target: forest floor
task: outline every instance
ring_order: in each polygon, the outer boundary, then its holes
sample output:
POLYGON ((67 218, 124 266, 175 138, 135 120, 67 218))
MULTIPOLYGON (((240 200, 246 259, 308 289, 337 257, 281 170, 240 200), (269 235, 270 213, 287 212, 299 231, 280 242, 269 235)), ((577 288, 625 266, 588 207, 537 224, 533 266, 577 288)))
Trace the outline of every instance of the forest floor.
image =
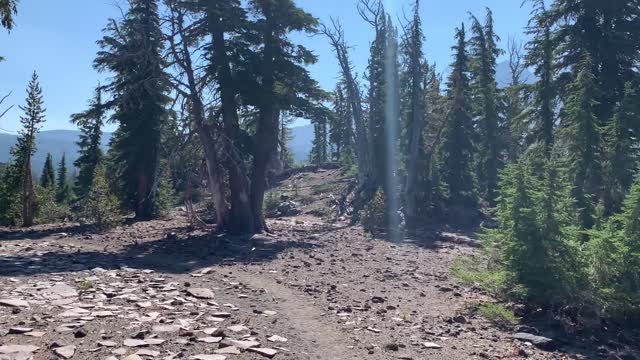
POLYGON ((498 328, 471 310, 474 304, 493 300, 479 289, 458 285, 448 272, 454 258, 478 251, 466 245, 438 242, 433 232, 395 242, 372 238, 359 227, 327 221, 331 201, 348 181, 338 170, 321 170, 311 173, 301 173, 283 181, 275 191, 288 194, 304 210, 300 215, 268 220, 274 235, 260 235, 248 240, 208 234, 207 230, 190 229, 185 213, 178 208, 168 219, 127 224, 104 234, 95 234, 75 224, 40 226, 27 230, 3 229, 0 233, 0 359, 255 359, 519 359, 584 359, 607 358, 613 350, 595 339, 562 341, 545 352, 526 341, 514 340, 514 328, 498 328))

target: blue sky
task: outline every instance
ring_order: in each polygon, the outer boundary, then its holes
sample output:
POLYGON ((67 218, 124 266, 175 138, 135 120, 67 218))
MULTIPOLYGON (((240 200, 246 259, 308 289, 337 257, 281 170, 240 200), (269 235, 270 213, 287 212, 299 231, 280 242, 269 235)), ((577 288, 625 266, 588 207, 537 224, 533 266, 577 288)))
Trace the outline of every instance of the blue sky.
MULTIPOLYGON (((9 34, 0 30, 0 54, 7 60, 0 64, 0 95, 13 91, 6 103, 17 105, 0 122, 0 129, 15 131, 19 128, 20 105, 24 102, 26 86, 34 69, 40 75, 47 115, 45 130, 75 128, 69 121, 70 114, 83 110, 98 81, 104 81, 106 75, 99 74, 91 67, 98 48, 95 43, 102 35, 101 31, 109 17, 120 17, 120 12, 116 4, 125 2, 121 0, 20 0, 16 28, 9 34)), ((430 62, 437 62, 439 71, 445 70, 450 61, 454 28, 464 21, 468 23, 469 11, 483 19, 485 5, 493 10, 497 33, 502 37, 504 47, 509 37, 523 39, 522 31, 528 19, 529 8, 520 8, 521 0, 422 0, 421 12, 426 41, 424 51, 430 62)), ((368 49, 372 36, 371 28, 359 16, 356 10, 356 0, 297 0, 297 4, 323 21, 328 21, 329 17, 339 18, 345 29, 346 39, 352 47, 352 59, 359 73, 363 72, 367 63, 368 49)), ((306 45, 318 55, 320 61, 310 69, 313 75, 324 89, 332 90, 336 82, 338 67, 331 49, 324 37, 296 35, 296 40, 306 45)), ((410 16, 412 0, 384 0, 387 9, 397 18, 402 18, 403 9, 410 16)), ((114 126, 110 125, 107 130, 113 130, 114 126)))

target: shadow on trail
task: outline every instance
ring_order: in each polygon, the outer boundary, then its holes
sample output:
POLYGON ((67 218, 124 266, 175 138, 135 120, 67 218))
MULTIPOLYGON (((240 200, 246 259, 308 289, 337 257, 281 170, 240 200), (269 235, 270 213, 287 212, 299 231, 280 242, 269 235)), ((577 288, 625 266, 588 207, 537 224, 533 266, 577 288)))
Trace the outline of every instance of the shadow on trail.
POLYGON ((266 237, 259 237, 253 240, 242 239, 225 235, 208 235, 192 236, 185 238, 165 238, 130 244, 116 251, 101 250, 72 252, 64 251, 52 251, 24 250, 18 255, 0 257, 0 276, 22 276, 83 271, 95 268, 114 269, 124 267, 153 270, 158 272, 178 274, 193 272, 204 267, 237 264, 250 264, 268 262, 274 259, 281 253, 289 249, 308 249, 318 247, 318 245, 303 241, 295 241, 266 237))
POLYGON ((65 234, 65 238, 67 236, 79 235, 89 233, 95 229, 90 225, 83 225, 75 223, 70 223, 63 226, 51 227, 47 227, 19 228, 7 228, 0 230, 0 241, 25 240, 38 240, 51 237, 57 234, 65 234))

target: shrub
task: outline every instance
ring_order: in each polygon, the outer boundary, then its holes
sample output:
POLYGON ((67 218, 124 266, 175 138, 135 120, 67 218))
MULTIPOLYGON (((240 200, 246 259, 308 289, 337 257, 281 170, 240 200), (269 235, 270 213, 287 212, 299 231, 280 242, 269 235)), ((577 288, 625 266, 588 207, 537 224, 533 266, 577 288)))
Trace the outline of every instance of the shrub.
POLYGON ((268 192, 265 197, 263 205, 264 212, 266 217, 273 217, 278 212, 278 208, 280 204, 280 198, 277 193, 272 192, 268 192))
POLYGON ((86 199, 83 213, 86 218, 95 225, 98 230, 103 231, 116 226, 121 220, 119 205, 116 197, 110 193, 105 176, 104 166, 100 165, 96 167, 92 185, 86 199))
POLYGON ((374 195, 371 201, 364 207, 362 221, 365 230, 372 232, 376 230, 380 227, 384 227, 386 223, 386 197, 383 191, 379 189, 374 195))
POLYGON ((56 192, 54 188, 46 188, 36 185, 37 202, 36 221, 38 223, 52 223, 64 220, 72 216, 71 210, 67 204, 61 204, 56 201, 56 192))
POLYGON ((519 322, 519 318, 515 316, 512 310, 501 304, 493 303, 483 303, 478 306, 478 313, 483 317, 500 327, 510 327, 515 325, 519 322))

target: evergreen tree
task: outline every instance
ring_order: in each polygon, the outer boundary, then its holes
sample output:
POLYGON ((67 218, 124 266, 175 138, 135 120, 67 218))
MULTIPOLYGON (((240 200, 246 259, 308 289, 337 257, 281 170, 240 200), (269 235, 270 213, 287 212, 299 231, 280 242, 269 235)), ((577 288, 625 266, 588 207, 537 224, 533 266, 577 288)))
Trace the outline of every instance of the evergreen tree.
MULTIPOLYGON (((558 53, 558 66, 561 70, 560 85, 570 84, 581 66, 583 57, 587 54, 591 59, 591 70, 597 91, 594 95, 595 104, 594 113, 603 123, 611 119, 618 103, 622 102, 626 82, 638 79, 637 65, 640 60, 640 24, 640 6, 637 0, 599 1, 554 0, 549 9, 548 16, 551 26, 555 27, 553 41, 558 53)), ((560 95, 570 96, 571 90, 567 89, 560 95)))
POLYGON ((112 120, 120 125, 112 137, 110 151, 114 168, 110 169, 123 193, 123 202, 134 209, 137 217, 143 219, 156 215, 155 202, 158 185, 158 171, 162 128, 167 118, 168 89, 169 85, 167 76, 163 70, 165 63, 161 54, 164 38, 161 31, 157 0, 131 0, 129 8, 123 20, 119 24, 112 20, 105 30, 106 35, 98 42, 101 48, 94 65, 101 71, 109 71, 115 74, 111 82, 104 87, 113 98, 109 103, 113 109, 112 120))
POLYGON ((19 108, 25 113, 21 118, 22 129, 19 134, 16 145, 11 149, 12 161, 10 167, 7 171, 8 176, 7 181, 4 185, 7 193, 2 196, 1 207, 5 210, 11 211, 16 205, 11 203, 16 199, 13 194, 21 193, 21 202, 22 214, 21 218, 23 226, 29 226, 33 225, 37 202, 32 175, 31 160, 36 148, 35 138, 45 120, 43 104, 42 91, 39 82, 38 75, 34 72, 27 88, 27 94, 26 105, 19 108))
POLYGON ((551 26, 544 0, 531 0, 533 4, 532 16, 528 24, 526 33, 532 38, 526 45, 527 53, 525 60, 525 65, 533 68, 538 80, 532 87, 533 95, 532 109, 524 115, 529 119, 529 127, 532 131, 527 140, 527 144, 539 143, 543 146, 546 157, 550 158, 554 140, 555 115, 554 111, 556 98, 555 79, 554 47, 551 26))
POLYGON ((57 172, 56 198, 56 201, 61 204, 67 204, 71 199, 71 189, 69 185, 66 163, 66 156, 63 152, 63 155, 59 164, 57 172))
MULTIPOLYGON (((403 69, 402 75, 404 86, 403 92, 404 106, 404 137, 407 148, 402 152, 407 154, 405 167, 406 171, 405 196, 405 213, 409 219, 413 219, 417 216, 418 188, 419 190, 420 176, 425 170, 420 168, 425 163, 420 161, 424 157, 424 140, 423 131, 426 125, 426 98, 425 94, 426 76, 422 49, 424 40, 419 12, 420 2, 416 0, 414 7, 414 14, 413 19, 409 26, 402 45, 403 69)), ((414 225, 411 220, 408 225, 414 225)))
POLYGON ((314 139, 312 144, 312 148, 310 154, 310 162, 315 165, 320 165, 325 164, 328 160, 328 136, 327 121, 324 117, 313 121, 314 131, 314 139))
POLYGON ((618 105, 613 118, 604 129, 604 146, 605 150, 604 173, 604 210, 606 215, 611 215, 620 210, 624 198, 631 186, 635 175, 638 170, 638 149, 637 145, 640 138, 640 125, 640 95, 632 83, 626 83, 624 100, 618 105))
POLYGON ((75 182, 75 194, 82 198, 88 191, 92 184, 96 166, 101 161, 103 154, 101 147, 102 131, 102 127, 104 123, 105 111, 104 105, 102 99, 102 88, 96 88, 94 97, 89 104, 89 109, 81 113, 72 115, 71 121, 79 127, 81 132, 79 141, 77 143, 79 150, 79 156, 74 163, 79 172, 75 182))
POLYGON ((14 17, 17 13, 17 4, 18 0, 0 0, 0 25, 10 31, 13 29, 14 23, 14 17))
POLYGON ((591 228, 593 221, 594 200, 598 199, 602 191, 601 162, 602 157, 601 148, 601 142, 597 119, 595 115, 595 79, 591 72, 591 63, 588 57, 583 62, 577 77, 570 87, 570 94, 564 110, 565 114, 563 121, 563 141, 566 145, 568 158, 573 178, 574 194, 580 214, 580 224, 585 228, 591 228))
POLYGON ((355 162, 354 145, 353 141, 354 137, 353 123, 351 109, 346 97, 344 87, 346 85, 340 82, 336 85, 332 98, 333 102, 333 111, 332 115, 329 119, 329 141, 332 147, 333 151, 331 155, 332 159, 346 166, 350 166, 355 162))
POLYGON ((54 188, 56 184, 55 181, 55 176, 53 164, 53 159, 51 154, 47 152, 47 155, 40 179, 40 186, 47 189, 54 188))
POLYGON ((95 172, 93 178, 93 182, 87 195, 83 211, 86 218, 90 221, 92 221, 98 230, 103 231, 117 225, 120 221, 120 213, 117 198, 111 194, 105 176, 105 168, 100 164, 95 165, 95 172))
POLYGON ((483 236, 486 246, 497 253, 498 269, 506 274, 510 296, 527 300, 537 305, 546 306, 558 304, 579 296, 578 290, 584 288, 584 265, 580 258, 576 240, 579 233, 575 226, 574 205, 566 177, 559 172, 557 164, 552 161, 545 162, 542 180, 529 164, 521 161, 507 167, 502 175, 500 196, 497 211, 498 226, 494 229, 486 230, 483 236))
POLYGON ((502 138, 499 133, 499 126, 500 120, 498 114, 497 102, 498 92, 496 78, 496 59, 502 53, 497 47, 498 37, 495 33, 493 27, 493 16, 491 11, 487 8, 485 25, 481 24, 476 17, 472 16, 472 36, 469 41, 471 52, 470 60, 471 86, 473 97, 474 112, 477 118, 478 140, 478 183, 483 196, 491 203, 495 200, 498 181, 498 171, 501 166, 502 138))
POLYGON ((442 180, 447 184, 449 197, 453 204, 475 204, 474 186, 472 172, 472 158, 474 151, 473 140, 473 125, 470 106, 470 92, 468 76, 468 57, 466 49, 465 30, 463 23, 460 28, 456 28, 456 37, 457 43, 453 48, 455 55, 447 85, 448 114, 443 134, 444 139, 441 149, 441 168, 442 180))

